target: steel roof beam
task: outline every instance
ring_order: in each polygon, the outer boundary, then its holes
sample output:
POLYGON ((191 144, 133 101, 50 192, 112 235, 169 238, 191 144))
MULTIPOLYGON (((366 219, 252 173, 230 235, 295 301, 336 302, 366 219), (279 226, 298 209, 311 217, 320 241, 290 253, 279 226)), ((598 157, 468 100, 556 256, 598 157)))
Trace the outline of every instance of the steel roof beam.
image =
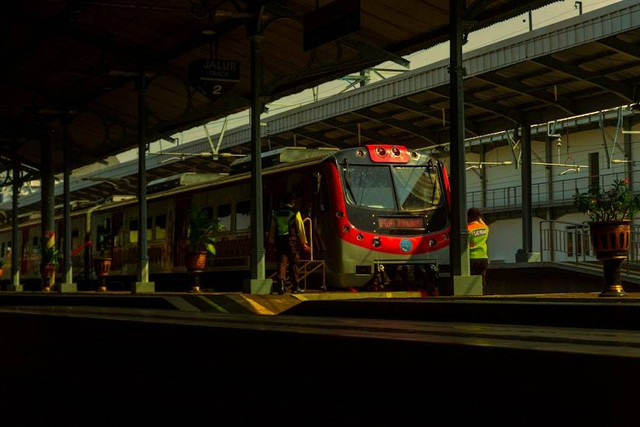
POLYGON ((576 115, 577 113, 572 103, 564 98, 555 99, 552 95, 539 88, 527 85, 513 79, 509 79, 501 76, 495 73, 487 73, 473 77, 479 79, 497 86, 539 99, 547 104, 555 106, 567 113, 571 115, 576 115))
POLYGON ((551 69, 570 75, 599 87, 615 94, 621 98, 626 102, 633 102, 633 95, 632 90, 627 85, 613 81, 603 76, 593 74, 579 67, 556 59, 551 56, 532 58, 531 61, 532 61, 545 66, 551 69))

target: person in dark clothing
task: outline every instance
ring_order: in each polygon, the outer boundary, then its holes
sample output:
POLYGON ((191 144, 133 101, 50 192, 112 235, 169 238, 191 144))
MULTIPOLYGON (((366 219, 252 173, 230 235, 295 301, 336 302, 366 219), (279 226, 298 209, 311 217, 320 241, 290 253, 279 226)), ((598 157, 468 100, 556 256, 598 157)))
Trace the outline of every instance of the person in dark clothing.
POLYGON ((297 264, 300 258, 299 251, 300 244, 307 253, 310 249, 306 237, 303 220, 299 210, 295 207, 296 203, 296 197, 294 193, 289 193, 284 200, 285 204, 273 213, 269 231, 269 243, 275 244, 278 269, 278 275, 272 291, 281 294, 285 294, 285 279, 287 271, 292 285, 292 293, 301 293, 297 268, 297 264))

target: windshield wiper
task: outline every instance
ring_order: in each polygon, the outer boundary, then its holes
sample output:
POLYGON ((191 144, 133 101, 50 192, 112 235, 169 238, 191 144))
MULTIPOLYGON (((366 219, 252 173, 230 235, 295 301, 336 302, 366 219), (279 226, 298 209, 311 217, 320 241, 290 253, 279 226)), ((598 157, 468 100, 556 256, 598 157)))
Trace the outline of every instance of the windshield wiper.
POLYGON ((354 204, 358 204, 353 191, 350 176, 350 169, 346 158, 343 162, 344 166, 344 171, 345 181, 346 187, 352 199, 354 204))

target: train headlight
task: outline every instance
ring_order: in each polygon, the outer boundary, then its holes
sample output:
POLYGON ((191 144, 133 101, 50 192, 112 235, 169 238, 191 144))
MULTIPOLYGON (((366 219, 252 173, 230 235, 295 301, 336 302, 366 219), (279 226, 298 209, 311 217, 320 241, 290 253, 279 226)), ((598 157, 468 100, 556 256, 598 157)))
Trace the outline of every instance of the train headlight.
POLYGON ((345 225, 343 228, 343 232, 346 233, 348 233, 350 231, 350 227, 349 225, 345 225))
POLYGON ((373 237, 372 243, 373 247, 380 247, 381 243, 381 241, 379 237, 375 237, 374 239, 373 237))
POLYGON ((387 155, 387 151, 382 147, 376 147, 375 151, 378 156, 380 157, 384 157, 387 155))
POLYGON ((400 149, 398 147, 394 146, 391 150, 391 155, 395 157, 400 157, 401 153, 400 149))
POLYGON ((339 218, 343 218, 344 216, 344 212, 338 211, 336 213, 336 217, 339 218))
POLYGON ((360 233, 359 232, 356 236, 357 240, 362 241, 364 238, 364 236, 360 233))
POLYGON ((437 242, 436 240, 432 238, 432 239, 429 240, 429 246, 432 247, 436 246, 437 242))
POLYGON ((361 149, 358 149, 356 152, 356 156, 359 157, 364 157, 365 155, 365 151, 361 149))

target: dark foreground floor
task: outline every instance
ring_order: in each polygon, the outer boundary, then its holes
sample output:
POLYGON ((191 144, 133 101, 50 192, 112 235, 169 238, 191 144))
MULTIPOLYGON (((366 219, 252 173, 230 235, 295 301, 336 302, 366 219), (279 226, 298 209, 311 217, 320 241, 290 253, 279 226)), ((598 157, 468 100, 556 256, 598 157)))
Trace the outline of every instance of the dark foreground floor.
POLYGON ((640 331, 542 326, 385 319, 356 319, 292 315, 268 316, 198 313, 146 309, 83 307, 6 307, 0 310, 0 379, 0 407, 4 426, 136 426, 159 425, 194 426, 254 426, 258 425, 345 426, 466 425, 470 423, 488 425, 636 425, 637 385, 640 378, 640 331))

